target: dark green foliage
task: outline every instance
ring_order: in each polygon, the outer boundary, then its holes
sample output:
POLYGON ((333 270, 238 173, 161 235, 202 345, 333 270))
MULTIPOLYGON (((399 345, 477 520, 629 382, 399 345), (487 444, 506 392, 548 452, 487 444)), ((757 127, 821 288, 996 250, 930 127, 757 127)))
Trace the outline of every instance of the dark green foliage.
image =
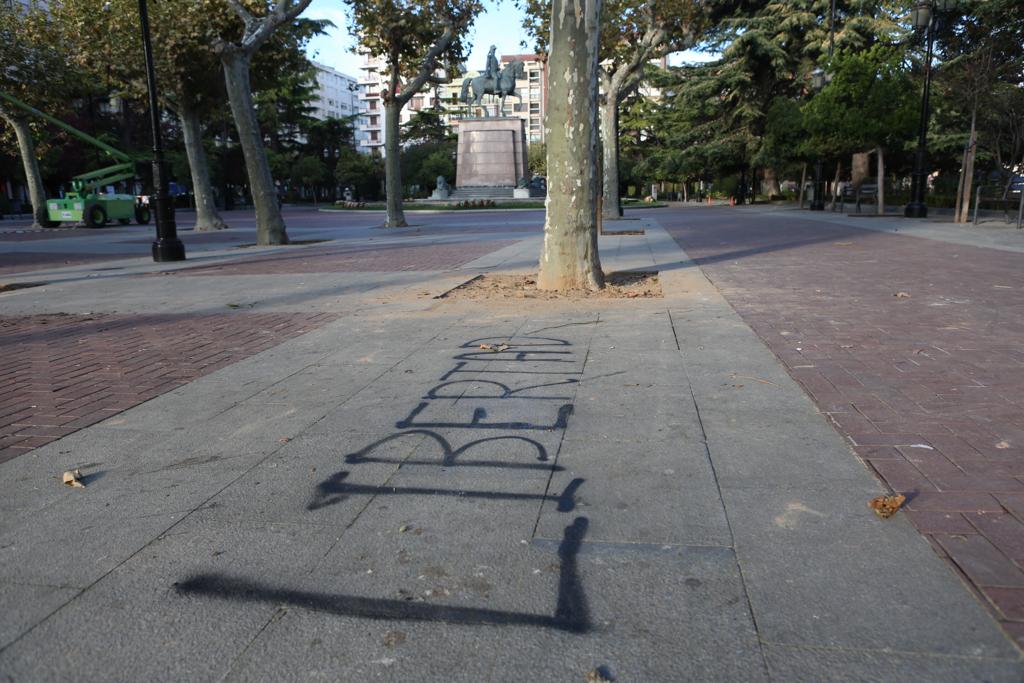
POLYGON ((351 187, 357 200, 368 201, 376 200, 382 196, 382 185, 384 177, 384 170, 383 159, 376 155, 362 154, 350 147, 341 147, 339 151, 334 176, 340 188, 351 187))
POLYGON ((402 175, 407 187, 418 186, 417 196, 428 196, 435 187, 437 176, 444 176, 450 185, 454 185, 456 170, 455 158, 456 154, 456 142, 453 140, 440 142, 428 142, 403 148, 402 159, 402 175))
POLYGON ((878 46, 864 52, 837 55, 833 62, 834 75, 830 83, 803 106, 804 126, 808 135, 806 145, 812 154, 834 158, 879 147, 887 149, 899 149, 912 140, 917 127, 919 106, 913 82, 902 60, 900 48, 878 46))

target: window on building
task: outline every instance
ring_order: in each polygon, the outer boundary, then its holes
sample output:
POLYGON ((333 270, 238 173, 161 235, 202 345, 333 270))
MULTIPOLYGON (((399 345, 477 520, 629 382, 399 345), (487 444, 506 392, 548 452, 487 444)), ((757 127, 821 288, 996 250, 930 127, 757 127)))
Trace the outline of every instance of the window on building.
POLYGON ((373 127, 379 126, 379 116, 374 115, 369 117, 369 124, 372 128, 373 127))
POLYGON ((530 114, 538 114, 539 116, 540 111, 539 106, 539 102, 529 102, 529 110, 530 114))
POLYGON ((540 75, 539 71, 529 71, 528 74, 528 79, 530 83, 539 83, 540 75))
POLYGON ((514 112, 522 112, 526 111, 526 105, 523 103, 515 103, 513 109, 514 112))
POLYGON ((378 110, 378 101, 376 100, 369 100, 369 110, 374 111, 378 110))
POLYGON ((370 131, 370 141, 376 142, 379 138, 379 132, 377 131, 370 131))

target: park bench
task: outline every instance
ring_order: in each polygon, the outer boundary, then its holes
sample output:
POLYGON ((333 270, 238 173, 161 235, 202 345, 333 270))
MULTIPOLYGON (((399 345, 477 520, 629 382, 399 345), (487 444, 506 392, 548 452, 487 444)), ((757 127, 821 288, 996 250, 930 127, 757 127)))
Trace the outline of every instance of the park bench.
POLYGON ((1024 222, 1024 176, 1014 176, 1007 186, 999 185, 979 185, 976 193, 973 224, 977 226, 979 218, 979 211, 982 201, 991 206, 1002 208, 1004 215, 1004 221, 1010 222, 1010 211, 1016 209, 1017 216, 1016 221, 1016 229, 1021 229, 1024 222))
POLYGON ((845 203, 854 203, 858 215, 861 211, 861 203, 862 199, 871 199, 877 206, 878 200, 878 187, 877 183, 868 183, 864 182, 858 188, 851 184, 845 185, 842 190, 840 202, 840 213, 845 212, 845 203))

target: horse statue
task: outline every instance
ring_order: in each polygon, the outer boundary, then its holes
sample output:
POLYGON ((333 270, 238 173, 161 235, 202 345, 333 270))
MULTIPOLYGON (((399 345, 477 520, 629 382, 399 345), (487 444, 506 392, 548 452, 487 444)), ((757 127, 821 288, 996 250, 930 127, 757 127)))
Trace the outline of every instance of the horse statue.
POLYGON ((515 60, 509 62, 499 73, 496 80, 485 75, 481 75, 474 78, 465 78, 462 84, 461 99, 468 105, 482 105, 482 98, 484 94, 490 94, 500 98, 500 111, 503 112, 505 98, 510 95, 522 99, 516 88, 516 79, 524 77, 525 73, 525 67, 522 61, 515 60))

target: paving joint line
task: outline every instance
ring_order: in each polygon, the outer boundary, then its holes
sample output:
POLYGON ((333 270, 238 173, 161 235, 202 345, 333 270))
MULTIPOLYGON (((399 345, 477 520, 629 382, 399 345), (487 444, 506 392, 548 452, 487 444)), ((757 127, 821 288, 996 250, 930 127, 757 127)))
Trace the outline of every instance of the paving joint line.
MULTIPOLYGON (((708 437, 690 375, 686 354, 680 349, 683 367, 702 438, 702 443, 718 496, 729 534, 730 545, 733 549, 733 555, 742 588, 747 609, 758 643, 758 649, 765 674, 770 681, 772 677, 756 614, 753 607, 747 582, 739 557, 739 553, 735 549, 735 535, 719 477, 712 455, 708 437)), ((672 325, 674 335, 676 335, 675 326, 670 313, 670 321, 672 325)))

